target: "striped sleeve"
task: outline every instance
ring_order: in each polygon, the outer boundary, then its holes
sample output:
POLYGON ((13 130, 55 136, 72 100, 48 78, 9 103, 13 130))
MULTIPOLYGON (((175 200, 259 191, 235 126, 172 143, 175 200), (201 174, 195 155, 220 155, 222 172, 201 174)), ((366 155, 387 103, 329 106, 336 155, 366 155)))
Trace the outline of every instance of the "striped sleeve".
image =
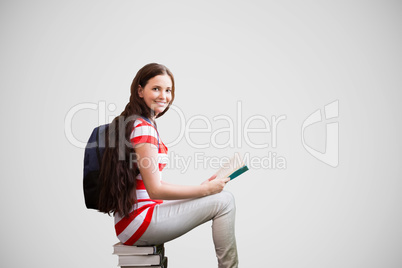
POLYGON ((158 147, 158 137, 155 128, 143 119, 139 117, 134 123, 134 127, 130 137, 130 140, 133 145, 134 146, 138 144, 145 143, 149 143, 153 144, 158 147))

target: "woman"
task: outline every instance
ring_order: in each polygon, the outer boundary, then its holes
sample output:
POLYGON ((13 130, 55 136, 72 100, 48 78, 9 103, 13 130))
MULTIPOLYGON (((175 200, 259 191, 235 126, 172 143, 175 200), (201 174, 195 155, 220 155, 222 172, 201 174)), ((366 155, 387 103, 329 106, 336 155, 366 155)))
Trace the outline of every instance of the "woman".
POLYGON ((163 65, 152 63, 140 69, 132 82, 130 100, 121 115, 115 118, 109 127, 107 145, 102 163, 101 180, 100 211, 114 214, 116 234, 121 242, 128 245, 142 245, 161 244, 181 236, 195 227, 212 219, 213 239, 219 267, 237 267, 238 261, 234 229, 235 213, 234 197, 229 193, 222 190, 230 178, 216 179, 214 175, 200 185, 189 186, 169 184, 162 181, 161 177, 167 155, 167 149, 160 138, 156 126, 155 119, 161 116, 168 110, 174 99, 175 94, 174 79, 172 73, 163 65))

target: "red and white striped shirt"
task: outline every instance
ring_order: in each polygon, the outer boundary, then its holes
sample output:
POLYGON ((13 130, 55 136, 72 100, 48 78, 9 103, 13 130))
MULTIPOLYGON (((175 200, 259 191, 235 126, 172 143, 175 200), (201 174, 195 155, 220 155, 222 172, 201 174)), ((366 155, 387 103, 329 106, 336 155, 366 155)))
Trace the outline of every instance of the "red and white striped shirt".
MULTIPOLYGON (((135 205, 130 213, 128 218, 122 216, 118 213, 115 214, 115 228, 117 236, 121 242, 127 245, 133 245, 142 235, 146 230, 150 223, 155 205, 163 203, 163 200, 151 200, 142 180, 141 174, 138 174, 136 178, 136 188, 137 204, 135 205)), ((138 118, 134 123, 134 126, 130 138, 130 140, 133 146, 142 143, 151 143, 158 147, 158 163, 161 179, 162 181, 162 171, 167 162, 167 148, 160 139, 156 130, 153 125, 152 125, 142 118, 138 118)))

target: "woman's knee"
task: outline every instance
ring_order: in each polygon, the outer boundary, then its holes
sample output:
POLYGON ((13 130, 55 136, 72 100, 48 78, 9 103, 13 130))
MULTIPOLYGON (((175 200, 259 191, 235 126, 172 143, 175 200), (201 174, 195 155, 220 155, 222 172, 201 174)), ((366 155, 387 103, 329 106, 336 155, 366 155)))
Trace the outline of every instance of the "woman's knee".
POLYGON ((223 191, 217 195, 219 195, 219 200, 221 204, 223 209, 227 211, 235 211, 236 207, 235 204, 235 200, 234 196, 231 192, 225 191, 223 191))

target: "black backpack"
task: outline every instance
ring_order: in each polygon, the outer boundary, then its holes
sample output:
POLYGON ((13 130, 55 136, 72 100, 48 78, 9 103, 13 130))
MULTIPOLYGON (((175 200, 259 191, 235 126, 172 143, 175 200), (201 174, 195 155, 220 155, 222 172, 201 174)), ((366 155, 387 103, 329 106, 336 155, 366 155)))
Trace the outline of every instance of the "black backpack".
MULTIPOLYGON (((83 186, 85 202, 87 209, 94 209, 98 210, 98 207, 100 192, 99 178, 104 150, 105 150, 106 132, 110 124, 106 124, 97 127, 93 130, 91 135, 87 143, 84 153, 84 171, 83 186)), ((149 119, 145 117, 141 117, 145 120, 152 125, 153 125, 149 119)), ((158 136, 158 151, 159 149, 159 134, 158 136)))
POLYGON ((100 192, 99 178, 103 154, 105 149, 105 143, 106 131, 110 124, 106 124, 95 128, 92 132, 85 149, 84 156, 84 172, 83 185, 85 202, 87 209, 98 209, 98 205, 100 192))

